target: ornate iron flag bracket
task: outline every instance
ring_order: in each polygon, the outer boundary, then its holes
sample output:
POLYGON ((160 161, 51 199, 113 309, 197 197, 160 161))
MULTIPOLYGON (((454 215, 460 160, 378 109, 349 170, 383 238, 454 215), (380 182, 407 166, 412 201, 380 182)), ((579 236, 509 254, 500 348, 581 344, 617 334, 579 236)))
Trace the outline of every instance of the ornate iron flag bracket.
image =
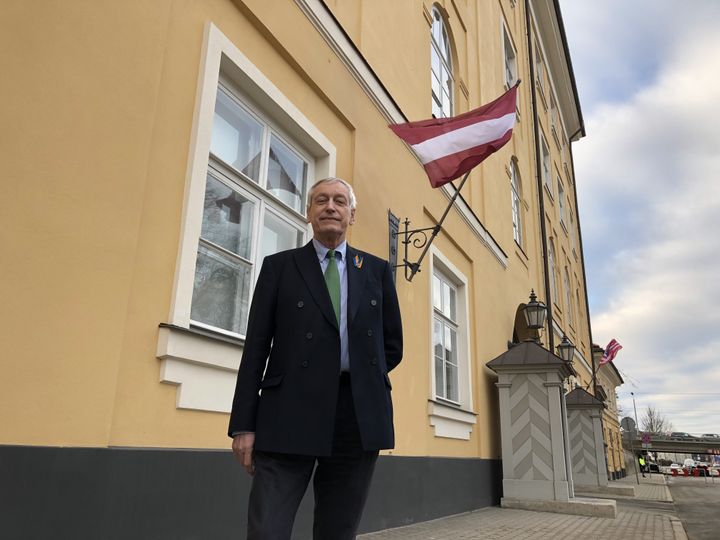
POLYGON ((397 239, 401 234, 403 238, 401 241, 404 246, 404 255, 402 263, 394 265, 395 268, 404 267, 404 271, 406 280, 411 282, 416 273, 420 272, 420 266, 433 241, 441 229, 444 221, 451 208, 455 202, 471 171, 468 171, 464 176, 459 186, 451 198, 449 203, 439 221, 435 226, 417 229, 409 229, 410 221, 407 217, 403 221, 404 229, 401 233, 398 228, 391 230, 391 254, 393 250, 392 241, 394 240, 397 244, 397 239), (416 262, 410 262, 408 252, 410 243, 415 249, 422 249, 420 256, 416 262), (427 231, 432 231, 428 239, 427 231))

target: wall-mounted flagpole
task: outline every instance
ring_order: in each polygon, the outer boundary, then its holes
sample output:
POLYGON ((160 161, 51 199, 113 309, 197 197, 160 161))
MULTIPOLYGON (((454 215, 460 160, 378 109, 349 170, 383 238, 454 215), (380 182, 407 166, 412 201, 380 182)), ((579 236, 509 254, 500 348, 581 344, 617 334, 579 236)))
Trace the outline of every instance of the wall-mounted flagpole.
POLYGON ((460 184, 456 189, 448 205, 437 224, 433 227, 409 230, 410 220, 406 218, 403 222, 405 230, 391 233, 394 239, 402 234, 404 247, 404 257, 402 263, 394 266, 397 268, 404 267, 405 277, 408 282, 412 281, 414 275, 420 271, 420 266, 430 246, 437 235, 440 231, 444 221, 451 208, 454 204, 471 171, 468 171, 464 176, 460 184), (408 250, 411 242, 414 248, 419 249, 424 248, 416 262, 410 262, 408 259, 408 250), (432 231, 428 240, 427 232, 432 231))

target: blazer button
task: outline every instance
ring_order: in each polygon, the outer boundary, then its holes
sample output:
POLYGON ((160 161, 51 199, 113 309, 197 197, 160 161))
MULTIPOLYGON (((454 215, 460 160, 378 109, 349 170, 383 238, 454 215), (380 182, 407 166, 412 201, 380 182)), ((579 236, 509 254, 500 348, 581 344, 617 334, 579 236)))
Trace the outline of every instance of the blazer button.
POLYGON ((298 301, 297 306, 298 308, 302 308, 304 306, 304 302, 301 300, 302 301, 298 301))
POLYGON ((370 330, 372 329, 368 330, 367 334, 368 336, 372 336, 373 334, 372 330, 370 330))
POLYGON ((307 368, 308 367, 308 363, 307 361, 303 361, 301 364, 301 365, 303 368, 307 368))
POLYGON ((370 365, 377 365, 377 360, 374 358, 373 358, 370 363, 372 364, 370 365))
POLYGON ((311 332, 308 332, 306 335, 307 340, 312 339, 313 335, 311 332))
POLYGON ((372 299, 370 303, 371 303, 372 306, 376 306, 377 305, 377 301, 374 299, 372 299))

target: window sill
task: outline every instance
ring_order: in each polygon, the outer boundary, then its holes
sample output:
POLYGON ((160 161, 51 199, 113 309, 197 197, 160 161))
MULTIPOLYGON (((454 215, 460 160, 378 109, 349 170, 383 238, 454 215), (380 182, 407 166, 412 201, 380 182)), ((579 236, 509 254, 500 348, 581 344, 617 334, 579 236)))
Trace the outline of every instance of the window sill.
POLYGON ((435 436, 439 437, 463 440, 469 440, 473 427, 476 423, 477 414, 459 407, 433 400, 428 400, 428 413, 430 425, 434 427, 435 436))
POLYGON ((160 382, 177 386, 176 408, 226 413, 230 412, 238 367, 240 362, 244 342, 240 339, 227 336, 203 329, 181 327, 163 323, 159 328, 156 357, 161 361, 160 382))

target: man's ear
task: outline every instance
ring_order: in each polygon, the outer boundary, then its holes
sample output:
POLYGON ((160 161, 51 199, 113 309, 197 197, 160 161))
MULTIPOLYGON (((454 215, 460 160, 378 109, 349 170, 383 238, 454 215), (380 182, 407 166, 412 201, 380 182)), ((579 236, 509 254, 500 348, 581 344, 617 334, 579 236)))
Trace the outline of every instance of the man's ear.
POLYGON ((351 209, 349 223, 349 225, 353 225, 355 221, 355 209, 351 209))

